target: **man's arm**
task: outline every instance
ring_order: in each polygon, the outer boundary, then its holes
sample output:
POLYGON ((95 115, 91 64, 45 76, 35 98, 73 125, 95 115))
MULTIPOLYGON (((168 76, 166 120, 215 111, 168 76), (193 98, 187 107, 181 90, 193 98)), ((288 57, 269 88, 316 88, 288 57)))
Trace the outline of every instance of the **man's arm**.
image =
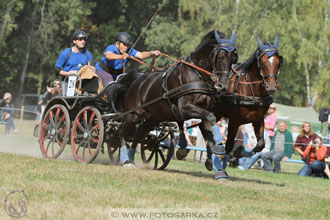
POLYGON ((140 59, 145 59, 149 58, 153 56, 158 56, 162 53, 160 51, 156 50, 155 51, 151 51, 137 52, 138 53, 134 56, 140 59))
POLYGON ((123 60, 127 59, 129 55, 127 53, 121 54, 117 54, 110 52, 106 52, 105 58, 108 60, 118 60, 123 59, 123 60))

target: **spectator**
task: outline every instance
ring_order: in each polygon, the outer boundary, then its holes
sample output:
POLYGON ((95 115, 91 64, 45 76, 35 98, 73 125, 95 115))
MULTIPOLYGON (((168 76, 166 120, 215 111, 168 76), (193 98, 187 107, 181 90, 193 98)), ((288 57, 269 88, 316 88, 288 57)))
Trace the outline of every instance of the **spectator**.
POLYGON ((276 108, 274 103, 272 103, 269 107, 267 114, 265 118, 264 124, 264 128, 265 128, 268 134, 269 141, 271 142, 272 138, 274 137, 276 124, 277 122, 277 115, 276 108))
POLYGON ((144 59, 149 58, 153 56, 159 56, 161 52, 157 50, 153 51, 148 51, 140 52, 131 47, 132 44, 131 37, 127 32, 121 32, 116 36, 115 43, 108 46, 105 50, 100 62, 95 65, 96 73, 102 80, 104 87, 110 82, 116 79, 118 75, 123 73, 124 68, 126 65, 130 56, 139 58, 140 59, 144 59))
POLYGON ((4 102, 1 105, 2 108, 3 106, 2 113, 2 121, 6 121, 7 123, 5 127, 5 135, 8 136, 10 132, 11 128, 15 133, 17 132, 16 127, 15 127, 13 118, 14 108, 13 104, 11 104, 12 98, 12 97, 11 93, 7 92, 8 93, 5 93, 3 98, 4 102))
POLYGON ((289 158, 291 158, 293 146, 293 142, 292 144, 293 138, 291 132, 287 130, 287 126, 285 122, 281 121, 278 126, 278 131, 276 131, 273 139, 271 144, 270 151, 265 153, 261 156, 264 162, 264 168, 266 171, 273 172, 281 172, 281 166, 280 164, 281 160, 284 161, 289 158), (272 163, 272 161, 274 164, 274 169, 272 163))
POLYGON ((303 158, 305 158, 306 163, 303 168, 299 171, 298 175, 301 176, 308 176, 323 177, 323 173, 325 169, 325 159, 327 148, 323 145, 322 138, 318 136, 312 141, 310 141, 309 145, 308 145, 303 153, 303 158))
POLYGON ((43 98, 41 105, 42 103, 47 104, 48 101, 55 96, 57 96, 61 94, 60 81, 59 79, 55 79, 53 83, 53 88, 48 86, 46 86, 46 90, 47 90, 43 95, 42 100, 43 98))
POLYGON ((54 87, 53 88, 48 86, 47 84, 46 89, 47 90, 42 96, 38 102, 37 113, 36 112, 35 124, 39 124, 44 107, 48 102, 49 100, 55 96, 60 95, 61 95, 61 88, 60 81, 59 79, 55 79, 53 83, 54 87))
POLYGON ((222 117, 217 123, 218 126, 220 130, 222 137, 223 140, 222 141, 223 144, 225 144, 227 140, 226 129, 226 128, 223 124, 224 121, 222 117))
POLYGON ((303 123, 298 136, 297 137, 294 148, 301 156, 302 157, 303 157, 303 153, 311 141, 314 140, 317 135, 314 133, 309 122, 305 122, 303 123))
MULTIPOLYGON (((244 143, 245 151, 248 152, 252 152, 257 143, 254 130, 252 123, 250 123, 244 125, 244 143)), ((262 156, 262 152, 259 152, 250 157, 243 157, 239 159, 239 164, 238 168, 242 170, 247 170, 251 168, 258 159, 262 156)))

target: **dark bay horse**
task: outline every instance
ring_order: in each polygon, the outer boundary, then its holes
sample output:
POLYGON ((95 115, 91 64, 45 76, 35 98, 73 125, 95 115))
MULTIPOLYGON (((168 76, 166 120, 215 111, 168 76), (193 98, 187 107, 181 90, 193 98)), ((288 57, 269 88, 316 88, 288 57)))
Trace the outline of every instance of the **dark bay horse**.
MULTIPOLYGON (((232 66, 232 69, 228 86, 225 94, 219 94, 217 101, 214 106, 213 112, 219 121, 222 117, 226 117, 229 119, 227 140, 225 148, 227 156, 233 153, 234 157, 251 156, 249 155, 245 155, 241 148, 233 150, 235 138, 238 128, 240 125, 252 122, 254 127, 256 136, 258 140, 257 146, 254 148, 254 152, 260 152, 264 147, 264 116, 273 100, 273 93, 280 88, 277 79, 280 68, 283 62, 283 58, 279 55, 278 48, 278 39, 276 36, 274 45, 268 42, 263 44, 258 37, 258 47, 246 62, 232 66)), ((207 148, 208 154, 208 158, 206 162, 206 168, 210 170, 212 169, 211 158, 212 151, 207 148)), ((177 156, 179 151, 186 151, 182 148, 177 151, 177 156)))
POLYGON ((180 132, 183 136, 183 121, 194 118, 201 118, 204 129, 202 131, 203 135, 208 142, 208 147, 213 151, 216 147, 215 142, 213 139, 212 126, 216 125, 216 117, 212 112, 215 102, 215 94, 224 89, 228 83, 228 78, 222 76, 228 76, 232 64, 237 62, 238 58, 235 46, 236 35, 234 34, 231 40, 227 40, 225 35, 221 32, 216 31, 212 31, 205 35, 200 44, 183 62, 179 63, 166 72, 157 72, 147 73, 133 82, 126 93, 124 111, 129 113, 125 115, 120 128, 121 150, 121 160, 122 164, 128 161, 133 161, 134 150, 137 144, 145 135, 161 122, 168 121, 174 121, 178 122, 180 132), (133 143, 128 155, 125 141, 129 137, 133 137, 133 143))
MULTIPOLYGON (((258 37, 258 47, 247 61, 232 68, 233 74, 229 82, 229 85, 227 89, 227 95, 222 96, 216 104, 214 111, 217 118, 226 117, 229 119, 228 130, 228 135, 226 145, 226 154, 232 152, 235 138, 238 128, 240 125, 252 122, 258 142, 256 147, 254 148, 254 152, 258 152, 262 150, 265 144, 264 139, 264 117, 270 105, 273 101, 273 95, 275 91, 280 89, 277 80, 279 73, 280 67, 283 63, 283 59, 278 52, 278 39, 276 36, 274 44, 267 42, 263 44, 258 37)), ((239 157, 241 154, 235 154, 234 157, 239 157)))

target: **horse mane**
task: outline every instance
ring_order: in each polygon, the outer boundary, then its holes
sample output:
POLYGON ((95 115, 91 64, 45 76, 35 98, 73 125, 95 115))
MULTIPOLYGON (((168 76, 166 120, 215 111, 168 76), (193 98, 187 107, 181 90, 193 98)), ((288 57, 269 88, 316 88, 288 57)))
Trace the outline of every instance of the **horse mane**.
POLYGON ((242 67, 242 69, 247 71, 251 68, 253 64, 255 59, 256 59, 257 55, 258 51, 259 53, 259 48, 257 48, 253 53, 248 59, 248 60, 245 61, 242 67))
MULTIPOLYGON (((200 43, 195 50, 196 51, 202 48, 206 45, 210 44, 210 42, 214 42, 215 41, 216 43, 216 40, 214 32, 216 30, 211 30, 213 31, 208 32, 202 39, 200 43)), ((223 32, 217 31, 218 35, 219 33, 220 38, 226 38, 226 36, 223 32)))

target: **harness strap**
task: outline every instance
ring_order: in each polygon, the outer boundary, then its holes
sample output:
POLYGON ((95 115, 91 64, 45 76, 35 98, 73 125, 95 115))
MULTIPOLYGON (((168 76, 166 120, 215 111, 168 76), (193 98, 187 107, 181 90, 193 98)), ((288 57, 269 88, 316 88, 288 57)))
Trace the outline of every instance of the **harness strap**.
POLYGON ((197 93, 211 94, 215 94, 215 92, 213 88, 208 83, 204 82, 191 82, 193 83, 185 84, 182 86, 172 89, 167 92, 163 93, 163 95, 159 97, 134 108, 128 111, 118 115, 118 116, 113 119, 116 120, 120 119, 128 114, 135 112, 137 110, 145 107, 155 103, 163 99, 172 98, 178 98, 188 94, 197 93))

